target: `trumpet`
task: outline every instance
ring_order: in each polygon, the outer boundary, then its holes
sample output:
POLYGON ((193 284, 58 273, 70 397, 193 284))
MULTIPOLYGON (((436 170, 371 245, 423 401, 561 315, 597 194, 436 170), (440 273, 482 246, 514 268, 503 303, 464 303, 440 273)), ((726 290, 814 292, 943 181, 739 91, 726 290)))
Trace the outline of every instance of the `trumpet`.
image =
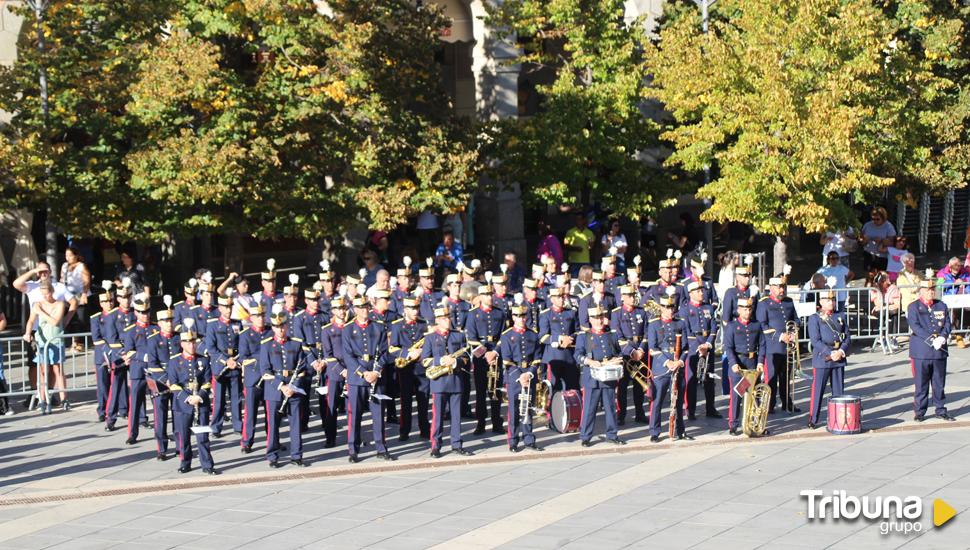
POLYGON ((458 367, 457 362, 457 358, 468 351, 469 346, 465 346, 454 352, 443 357, 442 358, 450 357, 456 359, 456 362, 449 365, 442 365, 427 367, 424 374, 431 380, 434 380, 442 376, 452 374, 458 367))
POLYGON ((522 385, 522 389, 518 397, 519 415, 523 424, 531 425, 532 420, 529 413, 530 412, 532 396, 531 385, 531 379, 528 383, 522 385))

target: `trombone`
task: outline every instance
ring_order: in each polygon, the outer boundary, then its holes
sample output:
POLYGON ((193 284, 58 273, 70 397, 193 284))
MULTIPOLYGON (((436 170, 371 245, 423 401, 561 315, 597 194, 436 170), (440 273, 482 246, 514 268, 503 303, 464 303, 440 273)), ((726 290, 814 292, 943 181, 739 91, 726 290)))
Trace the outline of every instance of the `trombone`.
POLYGON ((787 321, 785 327, 785 331, 789 336, 789 342, 787 343, 786 352, 787 392, 787 412, 794 412, 794 393, 796 376, 800 378, 804 376, 801 365, 800 349, 798 341, 798 327, 794 321, 787 321))

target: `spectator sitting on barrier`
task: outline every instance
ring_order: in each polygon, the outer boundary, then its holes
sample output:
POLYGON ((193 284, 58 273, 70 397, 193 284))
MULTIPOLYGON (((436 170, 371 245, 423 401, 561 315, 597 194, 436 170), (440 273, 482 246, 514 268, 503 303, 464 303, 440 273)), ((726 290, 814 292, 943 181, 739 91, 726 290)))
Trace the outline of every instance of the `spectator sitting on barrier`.
POLYGON ((872 306, 871 313, 874 316, 879 316, 884 307, 889 315, 898 315, 901 310, 901 296, 898 287, 890 281, 887 273, 883 271, 878 271, 873 278, 871 285, 870 296, 870 301, 872 306))
POLYGON ((901 306, 904 313, 906 312, 910 304, 918 298, 918 285, 922 278, 921 274, 915 269, 915 257, 912 253, 906 252, 900 258, 903 267, 899 273, 895 282, 901 293, 901 306))

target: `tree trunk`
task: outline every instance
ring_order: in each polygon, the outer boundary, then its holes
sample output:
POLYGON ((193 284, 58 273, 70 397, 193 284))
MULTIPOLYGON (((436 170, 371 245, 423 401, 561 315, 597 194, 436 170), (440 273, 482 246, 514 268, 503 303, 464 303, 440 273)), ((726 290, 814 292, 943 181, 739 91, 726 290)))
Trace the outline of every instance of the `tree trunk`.
POLYGON ((773 249, 773 269, 772 273, 768 274, 768 277, 774 276, 774 274, 782 273, 784 266, 787 262, 787 246, 784 236, 776 236, 776 240, 773 249))
POLYGON ((227 277, 229 273, 235 272, 240 274, 244 273, 243 267, 244 247, 242 234, 236 233, 225 234, 225 242, 223 274, 227 277))

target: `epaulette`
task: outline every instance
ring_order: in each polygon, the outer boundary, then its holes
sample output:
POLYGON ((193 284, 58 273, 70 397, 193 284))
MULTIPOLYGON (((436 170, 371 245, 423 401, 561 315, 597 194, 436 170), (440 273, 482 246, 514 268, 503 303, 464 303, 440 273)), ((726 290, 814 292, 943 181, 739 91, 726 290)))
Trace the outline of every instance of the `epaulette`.
POLYGON ((770 296, 762 296, 759 300, 759 302, 763 301, 770 298, 770 296))
POLYGON ((299 316, 305 313, 305 310, 301 310, 292 316, 295 317, 299 317, 299 316))
POLYGON ((616 312, 616 311, 621 309, 621 306, 616 306, 618 307, 614 307, 611 311, 611 313, 616 312))
POLYGON ((392 321, 391 325, 396 324, 404 320, 402 319, 404 318, 399 318, 392 321))
POLYGON ((135 327, 135 323, 132 323, 124 328, 124 329, 122 330, 126 332, 134 327, 135 327))
POLYGON ((219 320, 219 318, 215 317, 211 318, 209 318, 207 319, 207 323, 209 323, 214 322, 219 320))
POLYGON ((173 305, 173 309, 176 306, 180 305, 186 302, 184 300, 180 300, 182 301, 177 302, 174 304, 173 305))
POLYGON ((100 312, 98 312, 90 316, 91 319, 93 319, 100 316, 102 313, 100 312))
POLYGON ((190 305, 190 310, 195 309, 197 309, 201 307, 200 305, 192 305, 191 307, 190 305))
POLYGON ((468 313, 470 313, 481 308, 478 307, 480 306, 476 306, 469 309, 468 313))
POLYGON ((106 314, 108 314, 113 313, 117 311, 118 309, 119 308, 115 307, 106 312, 106 314))
POLYGON ((503 330, 502 335, 503 335, 508 332, 513 330, 515 328, 513 327, 515 326, 507 328, 504 332, 503 330))
POLYGON ((248 327, 246 328, 240 332, 240 336, 241 336, 250 330, 250 328, 248 327))
POLYGON ((424 336, 428 336, 436 332, 436 330, 432 328, 426 332, 424 336))
POLYGON ((333 323, 332 321, 324 325, 321 328, 325 329, 326 328, 330 327, 333 323))
POLYGON ((302 343, 303 341, 303 339, 302 338, 294 337, 290 337, 290 340, 302 343))
POLYGON ((546 313, 544 312, 550 311, 551 308, 546 308, 539 311, 540 315, 546 313))
POLYGON ((147 337, 147 339, 150 339, 160 335, 160 331, 156 330, 147 337))
POLYGON ((270 336, 260 341, 261 344, 265 344, 269 342, 273 339, 273 336, 270 336))

